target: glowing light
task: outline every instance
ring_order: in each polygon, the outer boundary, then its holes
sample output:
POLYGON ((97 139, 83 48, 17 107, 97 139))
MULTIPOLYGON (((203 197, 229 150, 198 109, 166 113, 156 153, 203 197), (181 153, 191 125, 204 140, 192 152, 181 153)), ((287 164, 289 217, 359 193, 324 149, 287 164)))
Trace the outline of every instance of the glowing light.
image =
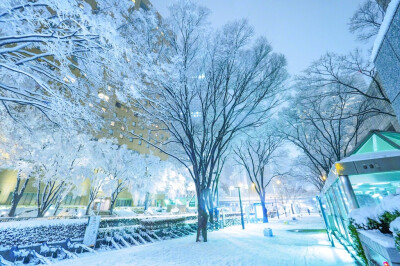
POLYGON ((344 168, 344 166, 342 164, 338 163, 336 163, 335 166, 338 176, 339 175, 343 172, 344 168))
POLYGON ((102 93, 100 93, 99 92, 98 97, 103 100, 108 102, 109 100, 109 96, 106 95, 102 93))
POLYGON ((280 185, 281 183, 280 179, 279 181, 278 179, 276 182, 277 185, 280 185))

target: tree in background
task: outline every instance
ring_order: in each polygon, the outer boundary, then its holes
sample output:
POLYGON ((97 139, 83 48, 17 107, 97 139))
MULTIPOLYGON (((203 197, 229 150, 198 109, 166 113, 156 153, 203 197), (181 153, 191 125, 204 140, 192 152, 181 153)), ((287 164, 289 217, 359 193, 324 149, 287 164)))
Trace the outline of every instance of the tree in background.
POLYGON ((268 222, 268 217, 265 199, 266 199, 266 189, 274 178, 274 177, 282 175, 278 173, 271 173, 272 165, 271 165, 274 159, 277 155, 277 149, 283 144, 283 138, 268 131, 264 131, 257 136, 250 136, 247 140, 242 142, 240 146, 236 147, 234 151, 237 157, 237 163, 243 167, 247 175, 254 187, 260 199, 263 212, 263 222, 268 222))
POLYGON ((37 170, 34 181, 34 185, 37 189, 37 217, 43 217, 52 205, 55 205, 55 214, 67 194, 71 192, 72 188, 79 186, 82 182, 83 178, 81 169, 78 163, 79 157, 83 155, 83 147, 88 140, 86 135, 74 134, 67 134, 64 132, 55 131, 51 136, 43 136, 47 139, 43 143, 43 147, 38 153, 35 162, 37 165, 37 170))
POLYGON ((359 136, 362 132, 362 126, 368 116, 366 111, 369 107, 361 96, 353 95, 342 91, 347 90, 346 86, 335 84, 320 86, 315 86, 314 84, 306 83, 302 81, 295 86, 297 86, 297 93, 290 108, 286 109, 283 113, 284 118, 283 123, 279 128, 280 133, 289 141, 297 147, 308 159, 308 165, 316 179, 313 183, 320 190, 321 190, 332 165, 346 156, 359 141, 359 136))
POLYGON ((99 140, 103 145, 101 146, 102 152, 105 156, 105 160, 104 160, 101 168, 104 172, 106 176, 102 189, 104 192, 110 195, 110 205, 109 212, 112 216, 116 201, 120 193, 126 191, 132 191, 137 180, 145 177, 146 166, 143 162, 143 156, 139 155, 137 152, 127 149, 126 145, 117 146, 115 140, 103 139, 99 140))
POLYGON ((358 40, 363 41, 367 41, 378 34, 379 29, 382 23, 385 13, 387 7, 390 0, 367 0, 359 6, 359 7, 355 12, 349 22, 349 28, 350 32, 357 35, 358 40), (376 2, 380 1, 380 5, 376 2))

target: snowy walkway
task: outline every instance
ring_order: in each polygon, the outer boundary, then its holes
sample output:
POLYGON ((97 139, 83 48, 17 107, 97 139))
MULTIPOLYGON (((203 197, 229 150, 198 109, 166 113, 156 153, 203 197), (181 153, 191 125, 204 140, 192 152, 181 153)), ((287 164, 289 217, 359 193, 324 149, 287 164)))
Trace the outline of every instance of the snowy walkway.
POLYGON ((60 265, 139 265, 236 265, 321 265, 325 266, 332 265, 355 265, 354 261, 346 251, 341 247, 332 248, 325 233, 302 233, 288 232, 287 229, 318 229, 323 228, 322 218, 315 216, 301 218, 297 224, 284 225, 282 220, 278 221, 273 221, 268 224, 246 224, 246 230, 242 230, 240 226, 231 227, 218 231, 209 233, 209 243, 194 243, 195 235, 177 239, 158 242, 151 244, 114 251, 109 251, 94 255, 90 255, 73 261, 69 260, 63 261, 60 265), (272 239, 263 236, 263 228, 268 227, 272 228, 275 235, 272 239))

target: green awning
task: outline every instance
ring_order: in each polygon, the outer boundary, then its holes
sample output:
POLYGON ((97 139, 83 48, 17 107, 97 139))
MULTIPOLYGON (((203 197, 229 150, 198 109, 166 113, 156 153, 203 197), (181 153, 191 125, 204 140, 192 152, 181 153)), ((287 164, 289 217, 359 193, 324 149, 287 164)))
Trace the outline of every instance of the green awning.
POLYGON ((383 132, 373 131, 364 139, 351 154, 352 155, 360 154, 377 152, 384 151, 396 150, 400 150, 400 133, 394 132, 383 132))

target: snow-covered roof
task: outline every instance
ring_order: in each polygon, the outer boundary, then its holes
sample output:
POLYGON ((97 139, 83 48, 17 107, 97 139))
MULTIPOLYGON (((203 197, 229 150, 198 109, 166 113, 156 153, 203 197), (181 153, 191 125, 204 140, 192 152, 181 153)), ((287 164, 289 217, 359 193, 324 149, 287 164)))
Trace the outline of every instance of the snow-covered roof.
POLYGON ((355 154, 345 158, 339 161, 339 163, 352 162, 358 161, 362 161, 378 159, 392 157, 400 157, 400 150, 392 150, 388 151, 384 151, 369 153, 355 154))
POLYGON ((371 55, 371 62, 374 62, 376 58, 383 41, 385 36, 386 35, 389 28, 398 8, 400 1, 400 0, 391 0, 386 11, 386 13, 383 21, 381 25, 377 36, 374 43, 373 49, 371 55))

